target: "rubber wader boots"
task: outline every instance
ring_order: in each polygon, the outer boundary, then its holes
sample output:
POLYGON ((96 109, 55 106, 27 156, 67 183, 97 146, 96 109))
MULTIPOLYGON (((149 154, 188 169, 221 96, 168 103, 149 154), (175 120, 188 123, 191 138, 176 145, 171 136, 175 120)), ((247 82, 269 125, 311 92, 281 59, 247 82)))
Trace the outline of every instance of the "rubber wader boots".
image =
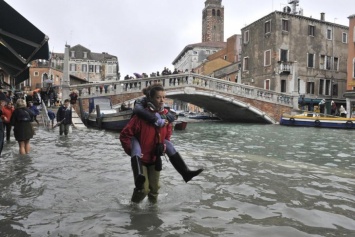
POLYGON ((144 186, 145 178, 143 174, 143 171, 141 162, 140 157, 136 156, 133 156, 131 159, 131 164, 134 177, 135 185, 135 186, 131 201, 137 203, 143 200, 145 196, 144 190, 144 186))
POLYGON ((171 156, 170 155, 169 159, 172 164, 177 171, 181 174, 183 178, 186 183, 192 179, 194 177, 200 174, 203 170, 204 169, 200 169, 193 171, 191 171, 187 166, 182 158, 178 152, 171 156))

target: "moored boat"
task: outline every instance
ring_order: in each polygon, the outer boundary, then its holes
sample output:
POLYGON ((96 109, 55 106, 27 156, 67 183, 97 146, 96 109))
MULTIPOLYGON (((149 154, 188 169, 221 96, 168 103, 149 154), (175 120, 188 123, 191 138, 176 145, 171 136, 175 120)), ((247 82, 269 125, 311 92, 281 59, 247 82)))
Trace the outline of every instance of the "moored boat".
POLYGON ((174 130, 185 130, 187 125, 187 122, 185 121, 176 121, 174 126, 174 130))
POLYGON ((109 98, 105 98, 99 97, 101 98, 94 98, 90 99, 89 105, 90 109, 90 113, 86 114, 85 118, 83 119, 88 127, 95 127, 95 128, 111 130, 116 131, 121 131, 126 125, 129 121, 133 113, 133 109, 116 109, 112 108, 111 102, 109 98))
POLYGON ((280 125, 293 126, 313 127, 326 128, 352 129, 355 129, 355 118, 348 118, 329 115, 319 113, 311 112, 305 112, 305 113, 294 115, 286 114, 282 115, 282 116, 280 120, 280 125))

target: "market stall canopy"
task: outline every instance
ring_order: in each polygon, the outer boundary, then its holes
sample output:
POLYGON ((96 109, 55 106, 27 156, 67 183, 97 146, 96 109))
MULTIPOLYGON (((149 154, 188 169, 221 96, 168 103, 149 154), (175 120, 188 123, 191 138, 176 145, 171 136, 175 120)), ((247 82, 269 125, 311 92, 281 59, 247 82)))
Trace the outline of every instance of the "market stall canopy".
POLYGON ((49 56, 48 37, 37 28, 30 22, 15 10, 3 0, 0 0, 0 67, 10 75, 15 78, 15 84, 19 84, 29 78, 29 71, 28 64, 32 61, 38 59, 43 59, 48 60, 49 56))

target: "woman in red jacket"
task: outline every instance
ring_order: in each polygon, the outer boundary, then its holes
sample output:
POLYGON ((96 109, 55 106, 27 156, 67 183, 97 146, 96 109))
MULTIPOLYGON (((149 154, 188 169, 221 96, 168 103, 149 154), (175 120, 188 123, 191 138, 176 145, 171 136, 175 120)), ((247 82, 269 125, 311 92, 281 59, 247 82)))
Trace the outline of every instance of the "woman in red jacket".
MULTIPOLYGON (((120 134, 120 139, 122 146, 127 154, 131 156, 132 152, 132 138, 134 137, 139 141, 141 148, 141 155, 135 155, 131 157, 132 170, 133 170, 135 182, 135 187, 132 198, 133 203, 142 201, 147 194, 151 201, 156 201, 158 195, 161 164, 161 160, 160 156, 162 156, 164 152, 164 140, 170 140, 172 132, 172 125, 168 121, 164 127, 157 127, 150 123, 140 118, 135 114, 120 134)), ((149 100, 147 110, 154 114, 158 112, 161 116, 165 116, 168 112, 168 110, 164 109, 165 93, 164 89, 160 84, 156 84, 142 90, 149 100)))
POLYGON ((6 141, 10 141, 10 137, 11 129, 12 126, 10 122, 11 121, 11 117, 14 111, 15 110, 12 102, 8 102, 6 106, 5 104, 2 108, 2 114, 1 118, 6 129, 6 141))

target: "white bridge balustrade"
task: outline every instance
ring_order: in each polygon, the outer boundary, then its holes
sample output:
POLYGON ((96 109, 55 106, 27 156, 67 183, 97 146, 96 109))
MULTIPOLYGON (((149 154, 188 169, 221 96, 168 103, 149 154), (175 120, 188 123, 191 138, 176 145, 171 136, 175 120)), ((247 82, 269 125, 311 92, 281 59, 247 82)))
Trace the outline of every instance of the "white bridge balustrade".
MULTIPOLYGON (((94 97, 105 96, 110 96, 115 102, 124 100, 129 103, 139 96, 144 96, 141 92, 143 88, 156 83, 162 84, 167 92, 167 97, 178 100, 194 104, 216 115, 225 121, 236 122, 277 123, 283 113, 289 113, 298 104, 298 95, 293 95, 284 93, 280 93, 252 86, 240 84, 193 73, 188 73, 184 74, 176 74, 138 79, 132 79, 120 81, 110 81, 70 86, 70 89, 76 89, 79 93, 79 97, 83 100, 94 97)), ((120 106, 115 103, 114 107, 120 106)))
POLYGON ((292 107, 294 98, 292 94, 280 93, 251 86, 227 81, 193 73, 187 73, 185 74, 176 74, 138 79, 132 79, 120 81, 110 81, 94 83, 75 85, 70 86, 70 89, 76 89, 79 93, 79 97, 84 98, 122 94, 142 91, 142 89, 152 84, 161 83, 167 91, 170 90, 179 89, 183 90, 186 87, 194 87, 209 90, 211 94, 218 92, 224 93, 267 102, 286 105, 292 107))

